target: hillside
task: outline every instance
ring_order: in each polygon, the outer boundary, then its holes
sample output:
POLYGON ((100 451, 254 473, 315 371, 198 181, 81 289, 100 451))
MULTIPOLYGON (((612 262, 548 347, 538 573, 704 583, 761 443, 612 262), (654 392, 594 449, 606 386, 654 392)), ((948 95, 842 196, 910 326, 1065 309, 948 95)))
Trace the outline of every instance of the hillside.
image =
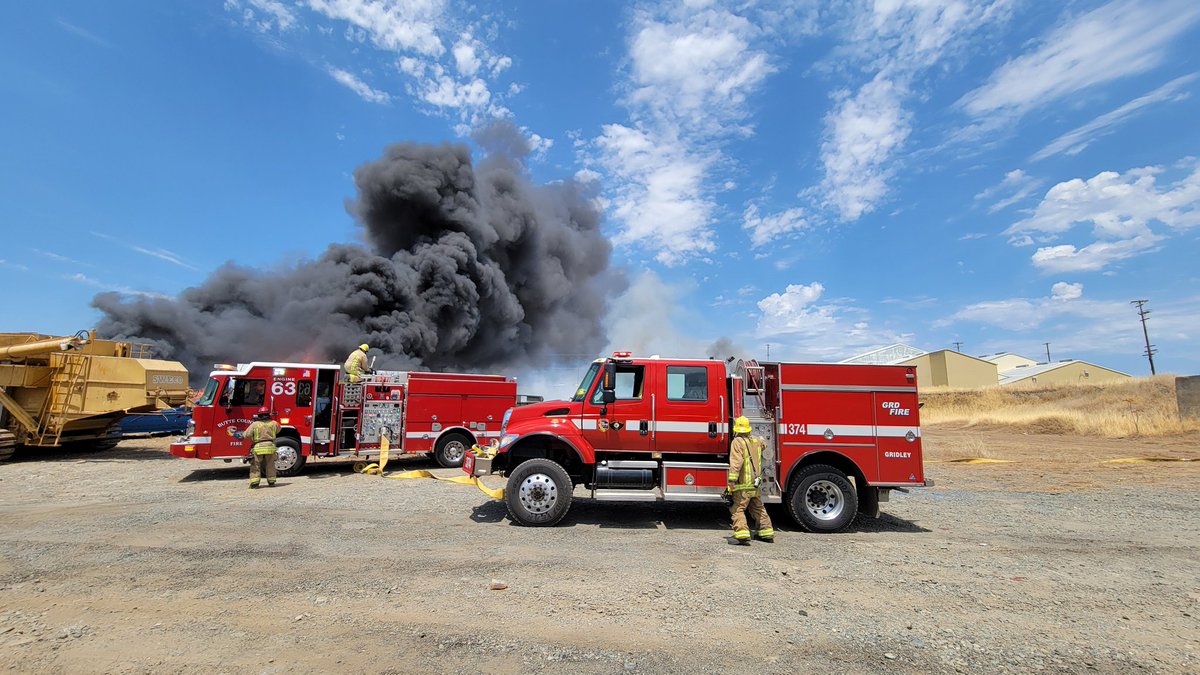
POLYGON ((923 424, 958 424, 970 427, 987 427, 1000 426, 1030 433, 1078 435, 1117 438, 1169 436, 1200 430, 1200 420, 1181 420, 1178 414, 1174 374, 1101 384, 1041 385, 1017 385, 976 389, 930 388, 921 391, 921 420, 923 424))

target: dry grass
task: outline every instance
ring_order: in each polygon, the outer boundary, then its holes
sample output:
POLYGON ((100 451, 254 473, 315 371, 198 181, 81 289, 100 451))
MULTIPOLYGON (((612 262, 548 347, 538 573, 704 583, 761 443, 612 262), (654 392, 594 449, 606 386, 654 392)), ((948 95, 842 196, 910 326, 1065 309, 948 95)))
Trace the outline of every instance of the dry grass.
POLYGON ((1044 385, 1024 384, 976 389, 931 388, 921 391, 921 419, 924 424, 959 423, 970 426, 1002 426, 1032 433, 1085 435, 1115 438, 1168 436, 1200 430, 1200 420, 1181 420, 1178 414, 1173 374, 1097 384, 1044 385))
POLYGON ((980 438, 970 437, 952 443, 946 443, 939 439, 926 437, 922 439, 922 450, 924 459, 928 461, 943 462, 951 462, 969 459, 998 459, 997 454, 990 450, 980 438))

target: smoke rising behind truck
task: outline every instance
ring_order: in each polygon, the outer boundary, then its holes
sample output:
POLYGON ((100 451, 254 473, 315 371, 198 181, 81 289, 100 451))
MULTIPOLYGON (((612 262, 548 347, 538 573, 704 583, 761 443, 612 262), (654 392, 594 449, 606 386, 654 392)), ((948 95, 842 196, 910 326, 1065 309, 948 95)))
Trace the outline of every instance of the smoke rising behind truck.
POLYGON ((553 360, 556 354, 598 353, 605 345, 604 317, 608 292, 624 283, 609 267, 611 245, 601 232, 602 217, 588 188, 571 180, 535 185, 522 164, 531 149, 515 127, 501 122, 476 137, 487 153, 474 165, 467 145, 401 143, 388 147, 379 159, 363 164, 353 173, 358 193, 346 206, 362 227, 366 246, 333 242, 319 257, 269 272, 227 261, 203 283, 169 299, 101 293, 92 302, 104 315, 97 329, 102 335, 151 343, 160 357, 181 360, 194 375, 206 374, 214 361, 287 360, 339 360, 365 340, 379 357, 376 367, 463 370, 514 367, 553 360))

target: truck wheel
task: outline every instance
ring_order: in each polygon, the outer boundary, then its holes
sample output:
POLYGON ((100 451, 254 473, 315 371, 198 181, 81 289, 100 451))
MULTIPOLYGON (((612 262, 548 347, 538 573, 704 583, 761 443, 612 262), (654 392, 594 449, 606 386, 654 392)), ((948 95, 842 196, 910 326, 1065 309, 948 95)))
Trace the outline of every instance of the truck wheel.
POLYGON ((304 467, 307 458, 302 455, 300 445, 294 438, 279 438, 275 440, 276 450, 275 464, 277 477, 290 477, 298 475, 304 467))
POLYGON ((814 464, 803 469, 793 484, 787 499, 789 513, 796 522, 808 531, 820 533, 837 532, 847 527, 853 520, 857 511, 858 498, 855 489, 844 472, 828 465, 814 464))
POLYGON ((569 509, 572 498, 573 487, 571 479, 563 467, 550 459, 538 458, 523 462, 509 474, 505 495, 505 499, 510 517, 519 524, 527 526, 551 526, 559 522, 569 509))
POLYGON ((441 467, 450 468, 461 466, 466 452, 471 445, 470 439, 462 433, 453 432, 443 435, 437 442, 434 454, 436 460, 441 467))

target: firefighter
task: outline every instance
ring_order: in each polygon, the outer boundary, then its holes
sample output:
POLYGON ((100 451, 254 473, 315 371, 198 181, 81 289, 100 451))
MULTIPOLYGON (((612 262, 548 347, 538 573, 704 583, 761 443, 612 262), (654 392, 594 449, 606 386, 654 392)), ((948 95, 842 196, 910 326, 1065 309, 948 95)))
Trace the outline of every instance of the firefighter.
POLYGON ((763 542, 772 543, 774 539, 774 529, 761 499, 758 487, 761 479, 764 440, 750 435, 751 427, 748 418, 740 415, 735 421, 733 428, 735 436, 730 449, 727 492, 731 493, 732 499, 731 512, 734 537, 739 545, 750 545, 751 535, 746 518, 747 510, 758 528, 753 534, 763 542))
POLYGON ((252 443, 251 454, 251 463, 249 488, 254 489, 259 487, 261 474, 265 471, 268 486, 274 486, 276 482, 276 469, 275 465, 276 453, 275 439, 280 429, 278 423, 271 419, 271 414, 269 408, 263 407, 258 410, 253 421, 242 435, 252 443))
POLYGON ((363 374, 371 371, 367 366, 367 352, 369 349, 369 344, 363 343, 346 358, 343 367, 349 382, 358 382, 363 374))

